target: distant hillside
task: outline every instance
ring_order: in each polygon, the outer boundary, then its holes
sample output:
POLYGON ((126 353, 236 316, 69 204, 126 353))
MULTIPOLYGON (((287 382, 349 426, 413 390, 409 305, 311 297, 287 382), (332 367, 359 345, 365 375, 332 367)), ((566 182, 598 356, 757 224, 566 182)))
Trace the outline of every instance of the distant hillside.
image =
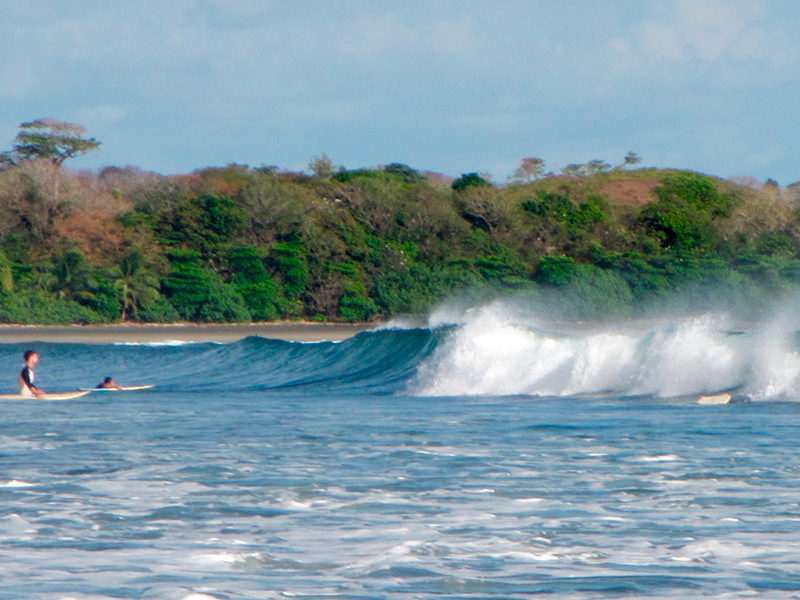
POLYGON ((562 317, 583 318, 643 314, 666 301, 695 311, 711 305, 755 312, 774 296, 794 289, 800 280, 800 224, 797 189, 745 180, 728 181, 689 171, 642 169, 541 177, 534 181, 498 186, 473 173, 454 179, 396 164, 374 169, 342 170, 314 175, 234 165, 167 177, 130 167, 105 169, 98 174, 76 173, 45 160, 23 160, 0 171, 0 322, 229 321, 296 319, 362 321, 427 311, 450 296, 471 302, 504 294, 524 294, 535 299, 541 309, 562 317))

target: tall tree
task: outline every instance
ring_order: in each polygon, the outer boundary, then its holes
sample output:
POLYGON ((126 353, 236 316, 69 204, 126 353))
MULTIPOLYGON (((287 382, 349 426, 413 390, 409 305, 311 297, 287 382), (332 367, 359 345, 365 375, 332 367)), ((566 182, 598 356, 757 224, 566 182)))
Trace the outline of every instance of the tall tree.
POLYGON ((14 154, 23 159, 32 159, 39 158, 51 160, 55 164, 60 166, 66 159, 89 152, 98 148, 101 143, 92 138, 85 138, 86 128, 82 125, 60 121, 49 118, 44 118, 21 124, 14 148, 14 154))
POLYGON ((611 169, 611 165, 605 161, 601 159, 593 159, 585 165, 587 170, 589 174, 595 174, 607 172, 611 169))
POLYGON ((634 166, 640 163, 641 161, 640 157, 634 151, 629 151, 626 155, 624 159, 624 166, 626 167, 630 166, 634 166))
POLYGON ((331 177, 337 169, 336 166, 330 158, 324 153, 320 156, 316 156, 312 158, 308 165, 308 167, 315 177, 327 179, 331 177))
POLYGON ((544 160, 538 157, 528 157, 523 159, 522 157, 520 165, 514 173, 513 176, 518 179, 527 180, 528 183, 541 177, 544 173, 544 160))
POLYGON ((571 163, 561 169, 561 172, 566 175, 575 176, 580 177, 586 175, 588 172, 587 166, 584 164, 575 163, 571 163))

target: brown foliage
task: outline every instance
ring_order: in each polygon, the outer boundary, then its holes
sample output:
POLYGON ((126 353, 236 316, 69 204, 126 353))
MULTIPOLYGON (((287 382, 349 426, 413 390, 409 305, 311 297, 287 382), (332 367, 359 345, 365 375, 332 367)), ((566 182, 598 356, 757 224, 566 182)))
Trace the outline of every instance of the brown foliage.
POLYGON ((116 195, 129 198, 137 191, 143 188, 152 187, 156 185, 163 177, 156 173, 142 170, 137 167, 131 166, 121 167, 108 167, 102 170, 98 176, 98 180, 108 188, 108 190, 116 195))
POLYGON ((615 202, 628 205, 642 206, 653 202, 655 198, 654 191, 660 182, 657 178, 615 178, 599 182, 597 188, 598 193, 607 198, 614 199, 615 202))
POLYGON ((510 222, 510 207, 507 196, 500 189, 487 186, 473 186, 455 194, 455 203, 462 216, 476 226, 486 231, 493 240, 499 229, 508 230, 510 222))
POLYGON ((93 177, 64 170, 47 160, 29 160, 0 174, 0 237, 13 235, 31 245, 31 257, 35 259, 48 255, 55 249, 77 245, 84 255, 100 262, 119 246, 120 238, 115 218, 129 207, 127 203, 117 198, 93 177))
POLYGON ((796 239, 800 239, 800 232, 796 218, 797 213, 800 203, 789 190, 784 190, 776 186, 759 184, 750 181, 742 196, 742 202, 736 206, 727 225, 730 232, 757 235, 764 233, 775 233, 780 232, 790 234, 796 239))
POLYGON ((211 167, 196 171, 189 177, 207 192, 213 192, 224 195, 233 196, 239 193, 252 182, 254 176, 252 171, 245 165, 232 164, 223 168, 215 167, 211 167))

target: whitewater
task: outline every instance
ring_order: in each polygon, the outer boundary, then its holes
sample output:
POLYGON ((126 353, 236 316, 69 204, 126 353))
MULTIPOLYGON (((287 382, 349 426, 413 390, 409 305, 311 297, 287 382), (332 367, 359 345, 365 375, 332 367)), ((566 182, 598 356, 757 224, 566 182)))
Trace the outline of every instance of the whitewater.
POLYGON ((499 301, 478 307, 441 309, 423 322, 393 322, 339 343, 295 343, 251 337, 235 343, 103 344, 0 344, 0 364, 12 393, 23 350, 33 348, 42 355, 36 382, 52 392, 94 385, 109 375, 123 384, 155 383, 153 390, 89 395, 69 401, 2 401, 0 410, 0 599, 75 599, 138 598, 167 600, 486 598, 751 598, 797 598, 800 590, 800 468, 796 453, 800 429, 800 350, 797 313, 787 309, 746 323, 721 313, 601 323, 557 322, 515 302, 499 301), (741 399, 738 404, 698 405, 698 397, 722 391, 741 399))

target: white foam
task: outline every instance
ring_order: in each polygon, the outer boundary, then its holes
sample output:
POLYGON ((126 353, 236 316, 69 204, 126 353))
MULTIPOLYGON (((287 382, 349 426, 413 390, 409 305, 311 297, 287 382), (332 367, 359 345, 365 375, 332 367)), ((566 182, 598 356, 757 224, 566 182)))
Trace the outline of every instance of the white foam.
POLYGON ((224 565, 230 565, 238 561, 241 555, 223 551, 222 552, 198 554, 192 557, 192 562, 202 566, 209 567, 224 565))
POLYGON ((14 513, 10 514, 10 515, 0 518, 0 529, 6 534, 24 535, 25 534, 35 533, 36 529, 29 521, 14 513))
POLYGON ((739 336, 732 336, 727 333, 729 326, 726 320, 719 316, 707 315, 690 319, 674 327, 664 327, 653 332, 652 342, 648 344, 641 362, 638 382, 632 389, 633 393, 667 396, 677 396, 718 391, 736 386, 742 373, 747 371, 747 355, 742 352, 739 336))
POLYGON ((395 317, 386 322, 375 327, 374 331, 400 330, 415 329, 428 326, 426 322, 418 318, 410 317, 395 317))
POLYGON ((676 559, 681 560, 708 561, 720 558, 740 558, 752 556, 757 550, 738 542, 715 539, 692 542, 681 548, 679 553, 675 555, 676 559))
POLYGON ((23 488, 32 487, 35 485, 28 482, 12 479, 3 484, 0 484, 0 487, 13 488, 23 488))
POLYGON ((513 551, 504 553, 492 555, 493 557, 498 558, 515 560, 519 561, 540 562, 545 562, 556 561, 560 559, 560 556, 551 551, 539 553, 534 552, 513 551))
MULTIPOLYGON (((531 395, 535 396, 620 395, 651 395, 670 397, 716 392, 740 386, 750 371, 757 345, 753 335, 732 335, 729 320, 723 315, 703 315, 676 322, 630 322, 590 326, 562 325, 557 329, 508 302, 495 302, 483 307, 444 316, 457 325, 429 360, 421 365, 411 391, 421 395, 531 395)), ((781 364, 792 365, 791 378, 800 377, 800 358, 789 354, 781 364)), ((437 315, 430 319, 436 323, 445 317, 437 315)))
POLYGON ((668 454, 666 455, 644 456, 637 457, 635 460, 643 462, 671 462, 683 460, 679 456, 672 454, 668 454))
POLYGON ((791 328, 787 327, 786 318, 776 318, 766 324, 762 331, 758 334, 755 346, 757 350, 754 354, 751 372, 751 395, 757 399, 773 398, 784 399, 798 398, 800 390, 800 354, 793 349, 794 344, 791 335, 791 328))

